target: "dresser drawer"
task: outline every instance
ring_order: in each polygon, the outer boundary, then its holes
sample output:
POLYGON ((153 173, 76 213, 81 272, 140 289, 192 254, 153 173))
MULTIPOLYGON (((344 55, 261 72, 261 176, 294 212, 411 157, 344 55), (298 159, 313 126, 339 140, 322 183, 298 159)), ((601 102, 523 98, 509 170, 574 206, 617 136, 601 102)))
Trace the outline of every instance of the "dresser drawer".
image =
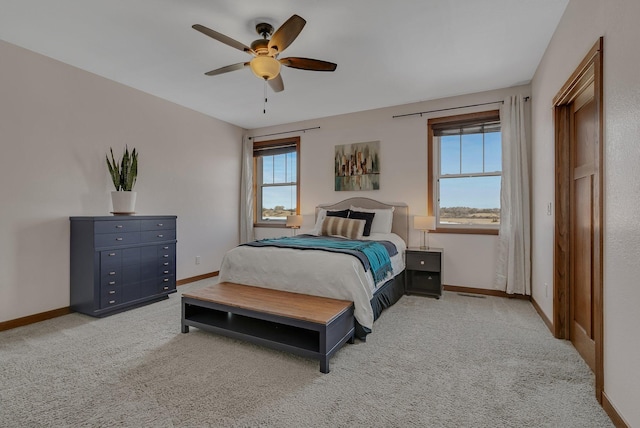
POLYGON ((101 290, 101 307, 106 307, 122 302, 122 287, 118 285, 117 286, 103 287, 101 290), (115 301, 111 304, 110 301, 115 301))
POLYGON ((95 246, 99 248, 100 247, 108 247, 126 245, 132 244, 136 244, 140 242, 140 232, 132 232, 126 233, 111 233, 99 234, 95 236, 95 246))
POLYGON ((141 274, 142 279, 149 278, 155 278, 164 275, 175 275, 175 244, 172 244, 148 246, 141 249, 142 253, 141 274))
POLYGON ((141 232, 141 242, 146 243, 158 242, 172 240, 176 239, 176 229, 167 229, 165 230, 161 230, 145 231, 141 232))
POLYGON ((132 232, 139 231, 141 222, 140 220, 110 220, 106 221, 94 221, 94 232, 97 234, 111 233, 132 232))
POLYGON ((160 276, 171 275, 175 275, 175 271, 174 266, 171 262, 169 265, 159 266, 157 270, 157 274, 160 276))
POLYGON ((175 254, 175 250, 176 246, 175 243, 171 243, 173 244, 167 244, 159 245, 158 247, 159 255, 166 254, 176 255, 175 254))
POLYGON ((118 286, 122 284, 122 272, 120 266, 114 267, 105 266, 101 268, 100 283, 101 288, 107 287, 118 286))
POLYGON ((171 229, 176 229, 176 223, 175 219, 159 219, 157 220, 142 220, 141 226, 141 230, 144 231, 162 230, 171 229))
POLYGON ((158 292, 161 293, 168 293, 172 292, 176 290, 175 276, 173 275, 169 275, 159 279, 159 288, 158 292))
POLYGON ((175 244, 170 244, 172 245, 162 245, 158 246, 158 257, 161 262, 166 261, 166 259, 173 261, 175 257, 175 244))
POLYGON ((158 245, 154 245, 141 248, 141 255, 142 263, 146 264, 150 262, 155 262, 153 263, 161 262, 174 260, 175 256, 175 245, 173 242, 172 244, 158 245))
POLYGON ((112 287, 118 285, 132 284, 140 281, 140 265, 131 265, 127 266, 118 266, 114 267, 110 266, 105 266, 101 267, 100 284, 101 288, 108 287, 112 287))
POLYGON ((440 254, 432 254, 425 252, 406 252, 406 269, 411 270, 425 271, 434 272, 440 272, 441 269, 440 264, 440 254))
POLYGON ((123 301, 121 296, 113 296, 115 297, 110 297, 103 300, 100 300, 100 309, 105 309, 111 306, 115 306, 120 304, 123 301))
POLYGON ((100 262, 101 270, 118 268, 121 266, 122 258, 122 250, 110 250, 108 251, 104 251, 100 252, 100 262))

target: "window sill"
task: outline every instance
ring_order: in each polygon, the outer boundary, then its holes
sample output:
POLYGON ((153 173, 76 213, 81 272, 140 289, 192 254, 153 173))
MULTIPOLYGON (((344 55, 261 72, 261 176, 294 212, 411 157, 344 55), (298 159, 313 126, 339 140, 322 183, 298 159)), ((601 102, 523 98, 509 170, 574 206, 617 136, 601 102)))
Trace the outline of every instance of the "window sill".
POLYGON ((441 228, 428 232, 431 233, 435 233, 458 234, 464 234, 485 235, 499 235, 499 229, 486 229, 464 228, 441 228))
POLYGON ((254 228, 286 228, 286 224, 283 222, 274 223, 276 222, 270 222, 272 223, 254 223, 254 228))

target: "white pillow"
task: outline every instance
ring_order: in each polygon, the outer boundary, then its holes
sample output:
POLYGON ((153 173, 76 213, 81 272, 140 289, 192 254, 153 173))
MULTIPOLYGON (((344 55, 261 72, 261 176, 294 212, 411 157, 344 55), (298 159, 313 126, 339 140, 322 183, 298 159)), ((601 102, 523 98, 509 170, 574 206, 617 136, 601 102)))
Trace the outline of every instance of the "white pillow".
POLYGON ((369 212, 375 213, 372 223, 371 229, 371 233, 391 233, 392 226, 393 220, 393 214, 395 207, 388 209, 369 209, 352 206, 349 208, 353 211, 369 212))
POLYGON ((317 217, 316 222, 314 228, 310 233, 314 235, 320 235, 322 230, 322 226, 324 219, 325 219, 327 210, 323 208, 320 208, 317 213, 317 217))

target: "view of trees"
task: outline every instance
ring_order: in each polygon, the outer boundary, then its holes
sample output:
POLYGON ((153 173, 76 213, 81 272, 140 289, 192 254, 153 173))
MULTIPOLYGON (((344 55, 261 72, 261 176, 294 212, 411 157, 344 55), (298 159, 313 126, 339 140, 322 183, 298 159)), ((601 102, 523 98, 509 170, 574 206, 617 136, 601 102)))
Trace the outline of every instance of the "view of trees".
POLYGON ((440 216, 441 220, 458 223, 500 223, 500 208, 481 208, 459 207, 440 207, 440 216))
POLYGON ((290 215, 295 215, 295 208, 286 208, 282 205, 277 205, 273 208, 263 208, 262 213, 262 219, 283 219, 290 215))

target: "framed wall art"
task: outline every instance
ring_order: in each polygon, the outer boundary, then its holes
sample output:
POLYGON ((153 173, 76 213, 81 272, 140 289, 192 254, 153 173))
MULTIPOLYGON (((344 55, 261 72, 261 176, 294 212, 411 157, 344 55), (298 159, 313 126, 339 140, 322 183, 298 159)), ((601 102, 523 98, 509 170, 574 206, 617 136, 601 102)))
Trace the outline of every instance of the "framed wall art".
POLYGON ((373 190, 379 190, 380 186, 379 182, 380 174, 380 141, 356 143, 335 146, 335 191, 350 191, 373 190))

